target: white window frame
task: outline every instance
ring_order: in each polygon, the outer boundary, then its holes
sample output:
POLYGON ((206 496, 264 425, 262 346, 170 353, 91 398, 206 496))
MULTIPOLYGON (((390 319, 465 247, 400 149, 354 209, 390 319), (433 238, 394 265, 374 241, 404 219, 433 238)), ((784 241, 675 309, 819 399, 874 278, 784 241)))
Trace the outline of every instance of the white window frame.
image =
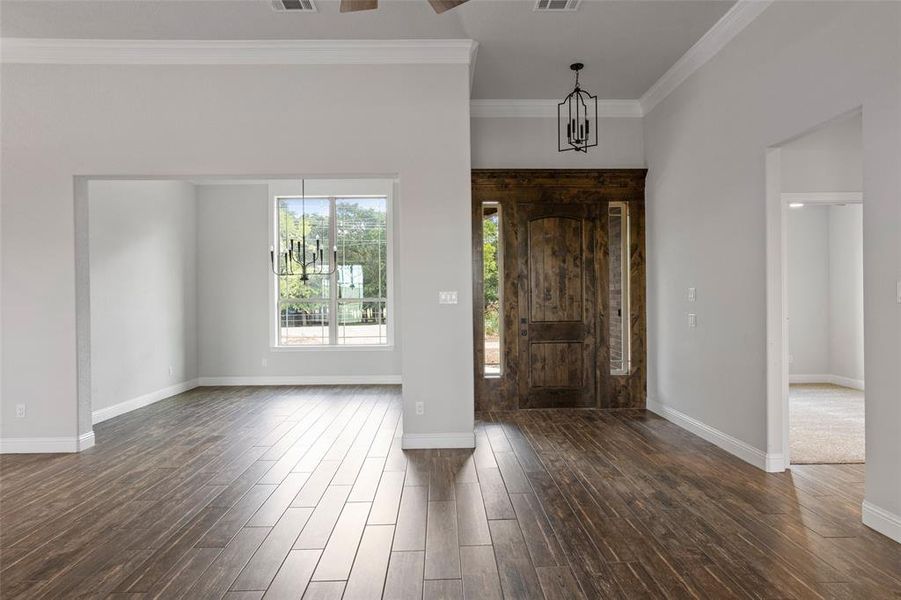
MULTIPOLYGON (((623 361, 622 368, 614 369, 608 364, 611 376, 625 376, 631 374, 631 255, 631 241, 630 237, 631 219, 628 202, 609 202, 608 207, 608 219, 612 208, 621 208, 621 253, 620 251, 621 261, 620 267, 621 271, 622 315, 622 341, 623 361)), ((608 288, 605 293, 610 293, 608 288)))
MULTIPOLYGON (((338 297, 331 290, 337 290, 335 273, 331 276, 329 286, 329 344, 289 345, 280 344, 279 278, 269 268, 269 328, 270 350, 278 352, 324 352, 387 351, 393 350, 395 345, 394 306, 395 275, 394 262, 394 204, 396 179, 319 179, 304 180, 305 193, 308 198, 329 198, 331 214, 335 214, 336 201, 340 199, 384 197, 386 201, 386 273, 387 279, 385 288, 386 308, 386 344, 337 344, 337 331, 338 297)), ((269 183, 268 222, 270 247, 279 246, 278 218, 278 203, 280 198, 301 196, 301 180, 282 180, 269 183)), ((330 219, 330 246, 337 242, 336 219, 330 219)))

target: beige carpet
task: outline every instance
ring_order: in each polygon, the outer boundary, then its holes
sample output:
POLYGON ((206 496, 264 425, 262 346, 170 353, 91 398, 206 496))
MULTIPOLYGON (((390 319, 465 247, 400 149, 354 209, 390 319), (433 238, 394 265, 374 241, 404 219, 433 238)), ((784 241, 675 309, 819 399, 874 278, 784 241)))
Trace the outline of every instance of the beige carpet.
POLYGON ((864 392, 829 384, 790 385, 790 432, 791 462, 799 464, 834 463, 863 463, 865 459, 864 430, 864 392))

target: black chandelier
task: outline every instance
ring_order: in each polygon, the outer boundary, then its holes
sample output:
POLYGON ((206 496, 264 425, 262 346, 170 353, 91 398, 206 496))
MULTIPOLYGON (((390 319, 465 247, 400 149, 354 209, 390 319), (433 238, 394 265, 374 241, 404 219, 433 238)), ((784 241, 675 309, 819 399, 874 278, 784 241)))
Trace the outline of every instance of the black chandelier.
POLYGON ((330 275, 336 272, 337 266, 337 245, 333 246, 331 263, 329 268, 324 259, 324 246, 317 235, 315 239, 315 247, 308 250, 306 238, 305 187, 305 183, 302 179, 301 212, 301 239, 291 238, 279 242, 279 250, 277 254, 274 247, 270 247, 270 260, 272 272, 277 276, 293 276, 299 274, 301 282, 308 282, 310 275, 330 275), (299 268, 299 273, 295 270, 299 268))
POLYGON ((563 101, 558 104, 558 152, 575 150, 587 153, 588 148, 598 146, 597 127, 597 97, 580 88, 579 77, 579 71, 585 66, 581 63, 574 63, 570 67, 575 73, 575 86, 573 90, 563 101), (565 130, 565 138, 562 136, 565 130))

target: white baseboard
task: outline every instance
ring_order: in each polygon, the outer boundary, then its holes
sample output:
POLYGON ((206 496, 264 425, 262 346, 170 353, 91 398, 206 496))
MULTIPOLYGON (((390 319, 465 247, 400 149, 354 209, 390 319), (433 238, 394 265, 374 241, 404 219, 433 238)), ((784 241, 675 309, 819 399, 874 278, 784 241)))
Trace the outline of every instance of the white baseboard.
POLYGON ((677 410, 666 406, 649 398, 647 402, 647 409, 651 411, 752 465, 768 472, 781 472, 785 470, 783 454, 769 454, 677 410))
POLYGON ((816 384, 820 383, 837 385, 863 391, 864 389, 864 380, 860 380, 832 374, 793 374, 788 377, 791 384, 816 384))
POLYGON ((199 377, 198 386, 258 386, 281 385, 375 385, 401 384, 401 375, 341 375, 339 376, 260 376, 238 377, 199 377))
POLYGON ((765 461, 764 470, 769 473, 775 473, 784 472, 788 466, 786 463, 784 454, 767 453, 765 456, 765 461))
POLYGON ((126 413, 149 405, 158 401, 189 390, 199 386, 198 379, 192 379, 133 398, 102 409, 99 409, 92 412, 92 423, 96 424, 126 413))
POLYGON ((0 454, 66 453, 73 453, 92 446, 94 442, 93 431, 82 436, 56 437, 12 438, 0 439, 0 454))
POLYGON ((789 374, 789 384, 808 384, 831 383, 830 378, 831 376, 827 374, 789 374))
POLYGON ((864 390, 864 380, 859 380, 841 376, 833 375, 831 382, 833 384, 850 388, 862 391, 864 390))
POLYGON ((862 522, 867 526, 901 544, 901 516, 895 514, 881 508, 865 500, 862 505, 862 522))
POLYGON ((430 449, 453 448, 475 448, 475 440, 473 432, 454 432, 450 433, 404 433, 402 439, 402 449, 430 449))
POLYGON ((79 436, 77 440, 77 450, 78 452, 89 449, 95 445, 95 436, 93 430, 86 433, 79 436))

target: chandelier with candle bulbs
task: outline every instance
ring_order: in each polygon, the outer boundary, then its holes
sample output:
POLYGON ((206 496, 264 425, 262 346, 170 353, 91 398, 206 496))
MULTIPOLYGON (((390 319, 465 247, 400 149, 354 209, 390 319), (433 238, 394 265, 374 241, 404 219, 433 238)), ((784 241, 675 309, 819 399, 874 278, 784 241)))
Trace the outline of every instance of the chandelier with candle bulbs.
POLYGON ((272 272, 279 277, 299 275, 300 282, 308 282, 311 275, 318 275, 329 276, 337 271, 337 245, 332 246, 332 254, 330 263, 325 262, 324 245, 317 234, 314 245, 308 246, 306 235, 305 184, 302 180, 301 211, 301 238, 290 238, 282 240, 279 235, 279 247, 277 252, 274 246, 270 247, 270 261, 272 272))
POLYGON ((580 87, 579 73, 585 66, 581 63, 574 63, 570 67, 575 73, 575 87, 558 106, 558 152, 574 150, 587 153, 588 148, 598 146, 597 125, 597 96, 591 94, 580 87))

